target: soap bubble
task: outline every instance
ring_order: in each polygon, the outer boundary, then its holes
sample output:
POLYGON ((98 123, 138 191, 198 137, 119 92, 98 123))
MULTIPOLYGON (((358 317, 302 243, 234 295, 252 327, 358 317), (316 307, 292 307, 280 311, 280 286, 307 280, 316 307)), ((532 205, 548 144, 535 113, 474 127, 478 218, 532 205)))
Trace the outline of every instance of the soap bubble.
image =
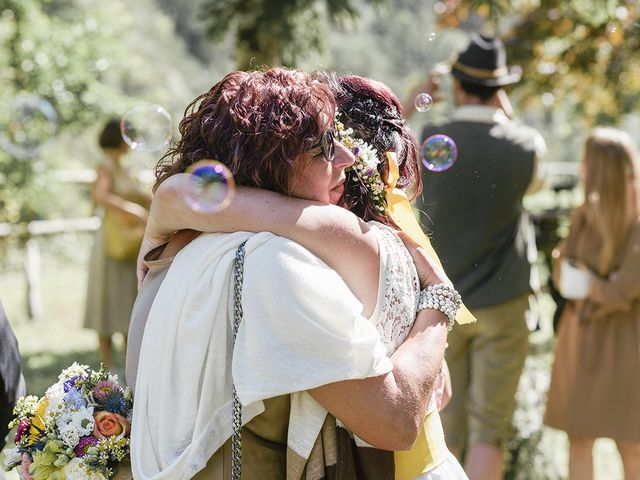
POLYGON ((555 101, 555 96, 550 92, 546 92, 541 95, 541 101, 544 107, 548 108, 552 107, 555 101))
POLYGON ((457 159, 458 151, 456 144, 450 137, 442 134, 437 134, 426 139, 421 148, 421 156, 423 165, 430 171, 441 172, 450 169, 457 159))
POLYGON ((447 6, 442 2, 436 2, 433 7, 434 11, 437 15, 443 15, 447 10, 447 6))
POLYGON ((235 182, 231 173, 225 165, 217 161, 211 160, 202 160, 190 166, 186 173, 190 174, 186 178, 186 199, 188 204, 195 210, 201 212, 216 212, 224 209, 229 205, 235 193, 235 182))
POLYGON ((430 110, 433 104, 433 98, 427 93, 422 92, 418 94, 415 98, 414 103, 416 110, 420 112, 426 112, 430 110))
POLYGON ((58 125, 58 117, 54 108, 46 99, 30 94, 20 94, 12 100, 7 110, 3 128, 0 134, 0 144, 9 154, 21 159, 35 157, 43 143, 49 139, 56 133, 58 125))
POLYGON ((161 106, 154 104, 140 104, 129 109, 123 117, 121 123, 121 133, 124 140, 133 150, 146 151, 150 152, 162 150, 168 145, 171 140, 173 132, 172 121, 170 114, 161 106))

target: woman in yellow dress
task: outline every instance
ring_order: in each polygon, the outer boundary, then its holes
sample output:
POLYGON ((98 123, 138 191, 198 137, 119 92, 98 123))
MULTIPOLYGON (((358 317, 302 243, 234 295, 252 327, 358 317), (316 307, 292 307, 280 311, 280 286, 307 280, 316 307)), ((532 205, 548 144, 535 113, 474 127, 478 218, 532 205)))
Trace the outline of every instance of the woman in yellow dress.
POLYGON ((98 331, 100 361, 109 368, 113 367, 112 348, 112 337, 114 333, 122 333, 126 337, 132 308, 137 292, 135 268, 135 262, 142 238, 148 214, 150 196, 127 168, 123 165, 122 160, 129 150, 120 133, 120 119, 114 118, 107 122, 99 136, 99 144, 104 154, 96 169, 97 176, 92 190, 93 199, 102 217, 102 224, 95 237, 95 241, 91 255, 84 327, 98 331))

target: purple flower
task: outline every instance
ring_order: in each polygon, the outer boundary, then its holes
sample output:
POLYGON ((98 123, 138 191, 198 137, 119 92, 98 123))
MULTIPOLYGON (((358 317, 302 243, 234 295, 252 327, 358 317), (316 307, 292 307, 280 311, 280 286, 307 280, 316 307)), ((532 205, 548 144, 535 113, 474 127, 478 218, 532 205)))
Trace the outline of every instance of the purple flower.
POLYGON ((110 395, 114 392, 119 390, 118 385, 113 382, 109 381, 99 381, 96 385, 93 391, 94 396, 96 400, 101 401, 106 399, 110 395))
POLYGON ((24 418, 22 419, 21 419, 18 425, 15 436, 15 443, 18 443, 22 438, 27 431, 30 426, 31 422, 28 418, 24 418))
POLYGON ((84 457, 88 448, 97 444, 98 443, 98 439, 92 435, 89 436, 81 437, 78 443, 74 449, 75 455, 80 458, 84 457))
POLYGON ((71 389, 75 389, 77 380, 81 379, 83 380, 87 378, 88 377, 84 375, 82 376, 75 376, 67 380, 63 383, 63 387, 65 392, 69 392, 71 389))

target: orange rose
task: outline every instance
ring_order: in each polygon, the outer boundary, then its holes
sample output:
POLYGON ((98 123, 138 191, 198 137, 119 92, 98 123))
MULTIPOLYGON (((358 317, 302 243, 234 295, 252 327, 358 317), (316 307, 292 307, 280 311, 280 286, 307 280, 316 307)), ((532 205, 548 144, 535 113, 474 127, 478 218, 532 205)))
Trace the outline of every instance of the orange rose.
POLYGON ((95 437, 100 439, 108 437, 114 437, 121 438, 130 432, 130 424, 125 418, 120 415, 106 411, 99 411, 94 416, 94 427, 93 434, 95 437))

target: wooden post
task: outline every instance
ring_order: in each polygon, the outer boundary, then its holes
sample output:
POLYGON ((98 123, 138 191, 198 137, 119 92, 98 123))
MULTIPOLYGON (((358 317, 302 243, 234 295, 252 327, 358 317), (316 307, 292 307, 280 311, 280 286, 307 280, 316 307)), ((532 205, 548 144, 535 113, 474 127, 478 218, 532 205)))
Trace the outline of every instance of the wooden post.
POLYGON ((41 253, 38 241, 34 238, 30 238, 26 243, 26 252, 24 264, 27 283, 27 310, 30 319, 34 320, 40 318, 42 314, 41 267, 41 253))

